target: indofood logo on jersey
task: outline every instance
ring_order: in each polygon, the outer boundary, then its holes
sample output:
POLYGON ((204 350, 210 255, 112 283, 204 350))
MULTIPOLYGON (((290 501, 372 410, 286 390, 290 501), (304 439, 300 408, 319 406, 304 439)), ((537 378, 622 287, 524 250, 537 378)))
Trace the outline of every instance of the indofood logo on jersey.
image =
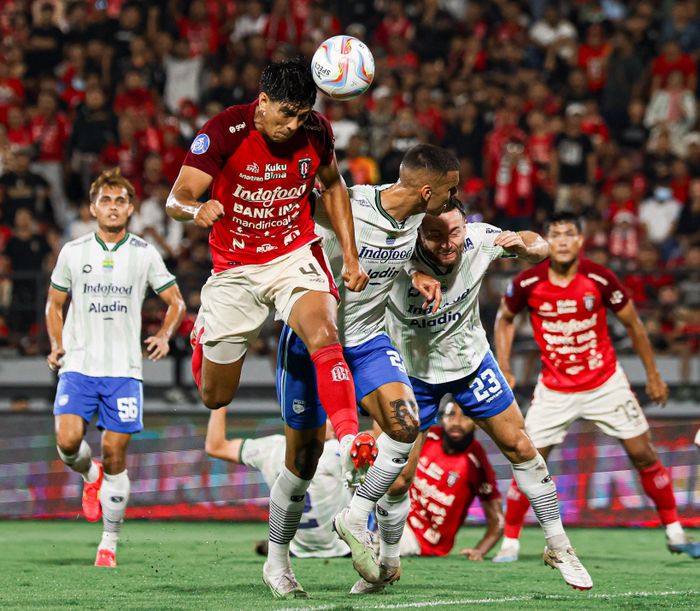
POLYGON ((240 184, 236 186, 233 196, 242 200, 261 204, 266 207, 270 206, 276 201, 280 201, 292 199, 299 199, 305 192, 307 188, 307 184, 305 183, 299 186, 288 189, 278 186, 273 189, 266 189, 261 187, 253 191, 245 188, 240 184))
POLYGON ((128 286, 117 285, 112 283, 102 284, 104 283, 91 284, 85 283, 83 294, 110 296, 130 296, 134 287, 130 285, 128 286))
POLYGON ((383 263, 390 261, 405 261, 409 260, 413 252, 413 248, 398 250, 383 248, 372 248, 363 245, 359 253, 359 258, 382 262, 383 263))

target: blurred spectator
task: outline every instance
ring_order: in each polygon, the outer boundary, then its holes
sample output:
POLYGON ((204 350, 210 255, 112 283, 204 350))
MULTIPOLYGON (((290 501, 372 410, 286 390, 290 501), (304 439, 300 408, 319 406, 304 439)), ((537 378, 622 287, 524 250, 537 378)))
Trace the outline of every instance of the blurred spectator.
POLYGON ((596 94, 602 90, 607 78, 607 66, 612 47, 605 39, 602 26, 598 24, 589 26, 586 36, 585 42, 580 45, 578 49, 577 63, 586 73, 588 90, 596 94))
POLYGON ((69 123, 65 115, 58 110, 58 102, 56 94, 47 90, 39 92, 36 109, 30 123, 34 151, 32 170, 44 177, 50 186, 51 191, 50 195, 53 206, 54 220, 63 228, 70 214, 68 202, 65 192, 63 162, 64 152, 70 133, 69 123))
MULTIPOLYGON (((654 244, 666 249, 676 227, 682 208, 682 204, 673 198, 672 190, 667 184, 661 183, 656 186, 651 197, 640 204, 639 215, 640 222, 645 226, 647 239, 654 244)), ((667 254, 667 250, 662 255, 667 254)))
POLYGON ((590 138, 581 132, 581 121, 586 108, 581 104, 572 104, 567 107, 564 130, 555 140, 555 152, 552 159, 552 179, 557 188, 556 197, 556 203, 557 209, 572 209, 571 197, 582 197, 586 202, 591 203, 591 188, 595 180, 596 156, 590 138))
POLYGON ((230 36, 231 42, 237 43, 242 41, 251 34, 261 34, 267 21, 267 17, 264 12, 264 8, 263 3, 259 0, 249 0, 241 3, 241 8, 230 36))
POLYGON ((412 147, 427 140, 425 133, 417 121, 413 110, 407 107, 400 110, 391 125, 391 129, 380 153, 381 161, 381 174, 384 181, 389 182, 398 180, 399 166, 405 152, 412 147))
MULTIPOLYGON (((41 278, 40 274, 44 268, 45 261, 51 250, 46 238, 38 232, 33 216, 29 210, 23 208, 16 211, 13 233, 5 245, 4 252, 10 263, 13 288, 8 320, 10 329, 17 339, 38 334, 39 313, 42 307, 37 307, 45 292, 45 287, 40 284, 41 278)), ((20 346, 25 349, 30 345, 26 342, 20 346)))
POLYGON ((695 178, 691 181, 689 187, 689 200, 683 207, 678 220, 678 234, 682 244, 686 249, 700 245, 700 179, 695 178))
POLYGON ((542 18, 536 21, 530 29, 530 37, 540 52, 540 61, 544 64, 544 58, 549 54, 568 62, 573 58, 576 50, 577 32, 574 26, 562 16, 558 2, 548 1, 545 6, 542 18))
POLYGON ((90 210, 90 204, 84 203, 80 205, 78 212, 78 216, 70 222, 67 232, 67 240, 73 240, 89 233, 97 231, 97 223, 90 210))
POLYGON ((328 114, 335 137, 335 147, 338 152, 340 157, 344 156, 346 150, 349 144, 351 137, 359 133, 360 127, 357 122, 347 117, 346 113, 347 105, 342 102, 336 102, 329 106, 328 110, 328 114))
POLYGON ((647 108, 644 120, 645 125, 652 130, 652 139, 660 129, 668 130, 672 149, 676 154, 683 154, 683 139, 695 123, 697 116, 696 102, 693 92, 685 87, 683 74, 679 71, 673 71, 669 75, 665 86, 660 88, 655 91, 647 108))
POLYGON ((663 269, 658 248, 650 243, 644 243, 639 247, 638 266, 635 272, 626 276, 624 280, 625 287, 638 308, 643 311, 657 302, 659 288, 674 284, 674 277, 663 269))
POLYGON ((202 55, 191 55, 186 40, 179 39, 174 44, 171 55, 165 56, 164 65, 166 77, 164 100, 167 107, 172 113, 176 110, 182 100, 187 99, 197 102, 200 90, 199 81, 203 63, 202 55))
POLYGON ((399 0, 388 0, 385 14, 378 26, 375 33, 375 40, 378 46, 388 50, 389 48, 389 42, 391 38, 409 41, 413 40, 414 34, 414 28, 406 14, 404 3, 399 0))
POLYGON ((617 31, 612 40, 612 49, 607 66, 607 77, 601 93, 601 109, 607 123, 612 130, 617 131, 618 126, 624 125, 627 115, 627 110, 631 100, 641 94, 642 77, 644 73, 644 65, 637 55, 630 37, 623 31, 617 31))
POLYGON ((671 73, 677 71, 682 74, 684 87, 694 92, 697 84, 697 68, 695 63, 688 53, 683 53, 678 41, 672 39, 665 42, 662 47, 662 52, 654 61, 652 65, 652 93, 666 85, 671 73))
POLYGON ((33 12, 36 19, 29 33, 29 37, 26 46, 25 54, 27 69, 27 77, 36 77, 46 74, 52 74, 54 70, 61 60, 61 56, 63 41, 63 34, 55 22, 55 8, 51 2, 40 2, 37 10, 33 12))
POLYGON ((639 253, 640 236, 638 220, 635 214, 626 210, 622 210, 616 214, 613 220, 613 227, 610 232, 608 247, 611 256, 615 259, 614 264, 618 271, 628 271, 633 270, 636 266, 639 253))
POLYGON ((454 21, 449 12, 442 7, 440 0, 423 0, 422 5, 422 11, 414 22, 415 26, 415 33, 413 45, 413 50, 425 61, 429 61, 444 58, 447 54, 455 27, 454 21))
POLYGON ((380 180, 379 168, 375 160, 367 154, 367 142, 358 134, 350 137, 346 152, 345 159, 339 162, 339 167, 344 178, 348 186, 363 184, 378 184, 380 180))
POLYGON ((494 222, 505 229, 519 231, 530 227, 533 214, 535 201, 534 194, 534 171, 531 156, 524 140, 518 135, 513 134, 505 144, 496 173, 496 181, 494 195, 494 205, 498 212, 494 222))
POLYGON ((700 49, 700 27, 697 21, 697 8, 692 6, 692 3, 685 0, 675 0, 671 5, 670 16, 664 23, 661 32, 661 37, 662 41, 671 40, 677 41, 682 51, 692 55, 697 59, 697 54, 700 49))
POLYGON ((29 210, 37 221, 45 225, 54 223, 54 219, 49 198, 49 185, 42 176, 30 170, 30 152, 26 149, 20 149, 15 152, 8 167, 5 172, 0 178, 0 222, 11 227, 15 224, 15 217, 18 211, 23 208, 29 210))

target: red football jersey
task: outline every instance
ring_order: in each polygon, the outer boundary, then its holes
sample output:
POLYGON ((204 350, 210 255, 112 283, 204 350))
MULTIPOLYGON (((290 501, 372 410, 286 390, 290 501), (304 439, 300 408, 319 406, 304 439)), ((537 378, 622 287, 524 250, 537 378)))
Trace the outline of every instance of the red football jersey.
POLYGON ((212 176, 211 196, 224 206, 225 216, 213 225, 209 239, 215 273, 243 264, 257 264, 266 262, 295 250, 316 239, 309 200, 318 167, 332 164, 334 154, 332 130, 328 121, 314 111, 291 139, 283 143, 271 143, 254 126, 255 103, 230 107, 207 121, 193 141, 184 163, 212 176))
POLYGON ((454 545, 455 537, 475 497, 485 500, 500 498, 493 469, 481 444, 475 439, 463 453, 447 454, 442 447, 443 430, 439 427, 432 427, 421 452, 414 481, 409 491, 411 504, 408 522, 421 547, 421 556, 443 556, 448 554, 454 545))
POLYGON ((511 312, 516 313, 528 307, 535 339, 541 351, 542 382, 546 387, 559 392, 580 392, 598 388, 615 373, 617 357, 608 332, 606 307, 617 313, 629 302, 629 298, 615 274, 606 268, 586 259, 580 259, 578 271, 567 287, 553 285, 547 276, 551 262, 547 260, 517 275, 506 290, 505 303, 511 312))

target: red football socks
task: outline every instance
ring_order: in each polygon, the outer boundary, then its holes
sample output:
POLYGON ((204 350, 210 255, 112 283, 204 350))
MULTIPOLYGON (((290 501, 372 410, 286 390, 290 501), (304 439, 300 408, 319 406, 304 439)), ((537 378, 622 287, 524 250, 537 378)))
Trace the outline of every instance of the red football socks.
POLYGON ((519 538, 523 525, 525 516, 530 506, 528 498, 522 493, 513 478, 507 494, 505 518, 504 535, 506 537, 515 539, 519 538))
POLYGON ((639 470, 642 485, 645 492, 652 500, 656 506, 662 524, 666 525, 679 520, 670 474, 658 459, 655 464, 639 470))
POLYGON ((355 436, 359 428, 354 384, 352 376, 343 354, 341 344, 334 344, 322 348, 314 352, 311 356, 315 368, 318 396, 331 422, 338 440, 349 434, 355 436))

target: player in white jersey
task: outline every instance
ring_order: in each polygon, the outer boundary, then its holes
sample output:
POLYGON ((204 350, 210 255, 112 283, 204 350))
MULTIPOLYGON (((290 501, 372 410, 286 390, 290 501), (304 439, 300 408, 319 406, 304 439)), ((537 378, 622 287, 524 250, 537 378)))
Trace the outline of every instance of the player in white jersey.
MULTIPOLYGON (((333 434, 332 428, 328 424, 326 438, 316 471, 305 494, 303 511, 298 529, 290 544, 290 554, 302 558, 310 557, 321 558, 348 556, 350 551, 346 544, 335 535, 332 528, 333 518, 349 501, 349 489, 344 485, 341 473, 340 450, 338 441, 333 434)), ((286 446, 285 435, 271 435, 259 438, 240 438, 226 439, 226 408, 210 412, 205 448, 207 455, 237 464, 242 464, 260 471, 268 487, 272 487, 284 465, 286 446)))
POLYGON ((90 209, 98 224, 98 230, 66 244, 62 249, 52 274, 46 308, 46 321, 51 347, 47 360, 48 366, 59 373, 54 409, 58 453, 64 463, 84 478, 82 505, 84 516, 90 521, 103 520, 103 533, 95 561, 95 566, 116 567, 116 547, 129 495, 130 485, 126 468, 126 451, 131 435, 142 430, 142 379, 141 306, 149 285, 168 306, 161 330, 144 341, 151 360, 158 361, 169 353, 168 340, 178 327, 185 312, 185 305, 175 279, 154 247, 125 229, 133 209, 133 186, 115 169, 101 174, 90 187, 90 209), (97 428, 102 430, 102 464, 94 461, 84 436, 87 425, 97 412, 97 428), (63 310, 70 295, 70 303, 64 325, 63 310))
MULTIPOLYGON (((400 577, 399 544, 409 506, 408 485, 403 486, 395 495, 388 492, 413 451, 415 462, 420 448, 413 447, 420 430, 418 409, 402 359, 384 331, 384 318, 389 291, 412 255, 420 221, 425 213, 437 215, 454 196, 458 182, 458 160, 448 151, 429 145, 418 145, 409 150, 402 161, 398 183, 379 187, 357 186, 350 189, 356 242, 361 263, 369 276, 369 283, 363 292, 353 293, 341 287, 341 303, 338 314, 338 329, 346 360, 354 378, 357 402, 376 421, 383 432, 377 439, 378 456, 354 494, 348 509, 338 514, 334 523, 336 531, 351 549, 354 567, 370 583, 390 583, 400 577), (366 521, 376 505, 380 538, 380 556, 376 559, 366 521)), ((318 399, 309 355, 301 341, 288 327, 281 334, 277 375, 278 393, 287 426, 301 429, 319 426, 326 419, 318 399)), ((325 218, 323 209, 316 213, 317 231, 324 239, 324 246, 334 277, 341 278, 342 258, 339 245, 325 218)), ((439 286, 432 278, 428 278, 415 288, 429 302, 439 295, 439 286)))
POLYGON ((431 276, 441 282, 442 302, 437 311, 424 312, 409 277, 399 276, 393 287, 387 312, 387 328, 398 349, 402 352, 421 413, 421 421, 431 423, 437 414, 441 398, 449 392, 458 405, 491 436, 512 465, 515 477, 521 489, 530 499, 547 541, 544 556, 545 563, 560 571, 565 581, 574 588, 590 589, 593 582, 571 547, 562 525, 556 488, 548 472, 547 465, 525 433, 523 418, 512 393, 490 350, 479 314, 478 293, 483 278, 491 262, 501 256, 517 256, 529 262, 539 262, 548 255, 548 244, 536 233, 525 231, 515 233, 482 223, 466 223, 466 212, 456 200, 439 217, 425 217, 420 229, 415 259, 411 264, 412 280, 425 275, 431 276))

